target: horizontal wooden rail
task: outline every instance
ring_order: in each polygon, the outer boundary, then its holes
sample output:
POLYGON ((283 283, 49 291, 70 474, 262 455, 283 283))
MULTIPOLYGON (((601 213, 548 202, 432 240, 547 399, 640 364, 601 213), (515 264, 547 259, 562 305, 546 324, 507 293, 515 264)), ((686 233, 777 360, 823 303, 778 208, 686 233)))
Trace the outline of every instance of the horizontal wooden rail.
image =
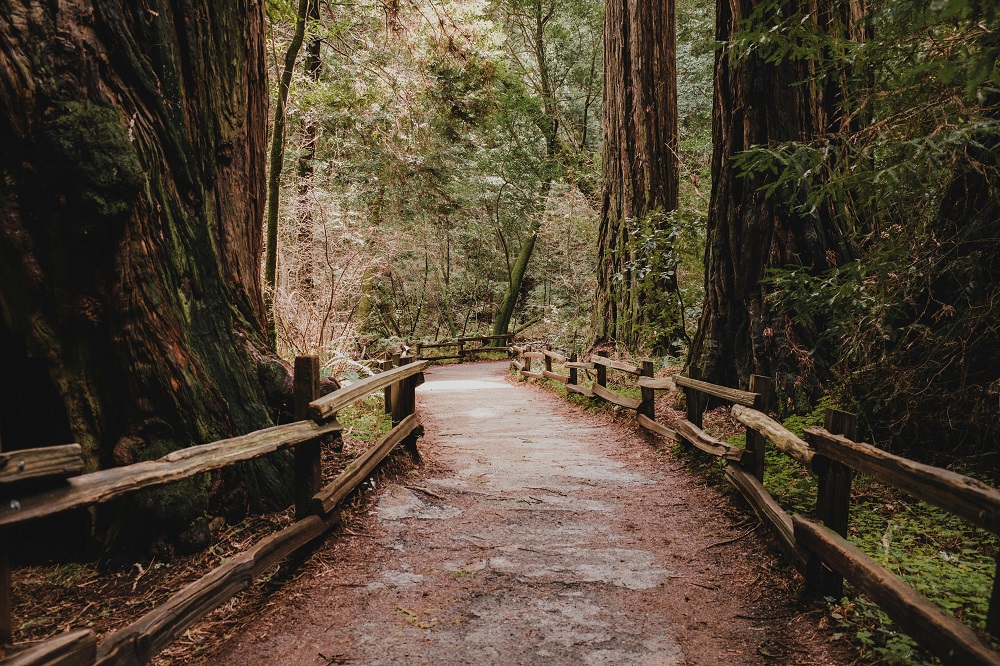
POLYGON ((306 420, 273 427, 237 437, 178 450, 159 459, 100 471, 69 479, 63 485, 19 498, 15 497, 0 504, 0 526, 7 526, 55 514, 66 510, 104 502, 134 491, 163 485, 238 462, 252 459, 342 430, 342 426, 334 420, 321 424, 306 420))
POLYGON ((649 431, 662 436, 667 439, 676 443, 680 443, 680 438, 676 431, 663 424, 657 422, 642 414, 637 414, 637 422, 640 426, 649 431))
POLYGON ((310 403, 308 411, 310 417, 319 420, 330 418, 338 411, 358 400, 378 390, 382 389, 403 379, 423 372, 429 365, 429 361, 425 360, 406 364, 355 382, 348 386, 328 394, 310 403))
POLYGON ((313 500, 315 510, 322 515, 328 514, 367 477, 388 454, 406 438, 415 432, 423 430, 418 414, 410 414, 362 455, 351 463, 347 467, 336 479, 319 491, 313 500))
POLYGON ((519 373, 523 373, 524 369, 524 364, 516 359, 511 361, 511 366, 515 368, 519 373))
POLYGON ((595 364, 588 362, 567 362, 564 367, 571 368, 587 370, 591 370, 595 369, 595 364))
POLYGON ((639 375, 641 371, 638 367, 619 361, 600 356, 595 355, 591 357, 591 363, 603 366, 607 368, 623 372, 634 375, 639 375))
POLYGON ((635 410, 640 406, 641 400, 621 395, 611 391, 605 387, 598 384, 594 384, 592 390, 594 395, 615 404, 628 409, 635 410))
POLYGON ((594 392, 590 389, 576 384, 567 383, 566 387, 568 392, 580 395, 586 397, 591 398, 594 396, 594 392))
POLYGON ((729 388, 694 379, 680 375, 677 375, 673 378, 676 385, 693 389, 703 393, 718 397, 731 402, 749 407, 754 407, 759 394, 741 390, 729 388))
POLYGON ((521 370, 520 373, 522 376, 535 379, 544 379, 544 375, 540 372, 536 372, 525 370, 521 370))
POLYGON ((421 344, 421 349, 430 349, 450 347, 455 347, 459 346, 459 342, 445 342, 443 343, 435 343, 421 344))
POLYGON ((844 538, 827 528, 795 515, 792 519, 795 540, 803 547, 820 557, 825 564, 839 573, 881 607, 902 630, 918 639, 921 644, 946 663, 960 665, 997 665, 1000 661, 1000 655, 989 647, 969 628, 902 581, 844 538))
POLYGON ((460 342, 473 342, 478 341, 483 342, 487 341, 513 339, 516 334, 510 333, 508 334, 501 334, 480 336, 464 337, 457 338, 460 342))
POLYGON ((81 666, 94 664, 97 651, 97 638, 93 631, 87 630, 79 630, 60 634, 41 642, 35 644, 24 650, 14 654, 0 662, 4 666, 81 666))
POLYGON ((99 645, 96 665, 101 666, 132 666, 146 663, 183 634, 187 629, 241 591, 249 587, 257 577, 269 570, 290 554, 320 536, 336 523, 340 516, 325 518, 310 516, 264 539, 254 547, 234 556, 224 564, 188 586, 138 620, 106 637, 99 645))
POLYGON ((465 356, 472 354, 483 353, 507 353, 507 347, 479 347, 477 348, 467 348, 463 350, 465 356))
POLYGON ((813 451, 806 442, 796 436, 781 424, 759 411, 736 404, 732 409, 732 415, 743 424, 766 436, 778 448, 794 458, 810 469, 814 455, 813 451))
POLYGON ((1000 534, 1000 490, 967 476, 900 457, 866 443, 855 442, 845 437, 832 434, 821 428, 810 428, 804 431, 810 444, 818 453, 907 493, 918 499, 935 505, 995 534, 1000 534))
POLYGON ((728 481, 738 490, 762 521, 769 526, 777 538, 782 549, 797 567, 802 570, 805 564, 805 558, 795 541, 791 517, 781 508, 756 477, 746 471, 739 466, 729 465, 726 470, 725 475, 728 481))
POLYGON ((564 355, 559 353, 551 350, 544 350, 543 354, 547 357, 558 363, 564 363, 569 359, 564 355))
POLYGON ((541 360, 545 358, 545 354, 543 352, 539 352, 525 351, 520 355, 524 358, 538 359, 541 360))
POLYGON ((721 441, 713 437, 691 422, 685 419, 680 419, 674 425, 677 434, 685 441, 705 452, 715 456, 734 461, 741 461, 745 453, 744 450, 721 441))
POLYGON ((638 380, 638 386, 642 388, 656 389, 675 390, 677 387, 675 381, 670 377, 655 378, 653 377, 640 377, 638 380))
POLYGON ((543 377, 556 381, 564 383, 568 383, 570 377, 546 370, 543 370, 542 373, 543 377))
POLYGON ((421 360, 429 362, 435 361, 450 360, 455 360, 464 358, 464 355, 444 355, 442 356, 421 356, 421 360))
POLYGON ((62 445, 5 452, 0 453, 0 485, 18 482, 31 479, 50 478, 66 478, 81 474, 84 469, 81 446, 77 444, 62 445))

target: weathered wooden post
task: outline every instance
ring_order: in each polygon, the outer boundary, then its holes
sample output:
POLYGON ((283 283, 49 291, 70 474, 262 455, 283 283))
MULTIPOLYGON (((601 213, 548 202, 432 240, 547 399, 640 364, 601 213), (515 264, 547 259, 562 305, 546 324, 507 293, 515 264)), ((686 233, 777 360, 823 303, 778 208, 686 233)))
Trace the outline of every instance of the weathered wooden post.
MULTIPOLYGON (((655 390, 651 388, 641 387, 641 402, 637 410, 638 415, 645 416, 651 420, 655 420, 655 390)), ((649 359, 643 359, 640 364, 640 377, 645 377, 652 378, 654 373, 654 368, 653 361, 649 359)))
MULTIPOLYGON (((384 414, 391 414, 392 410, 391 403, 391 398, 392 390, 391 385, 385 387, 383 391, 384 399, 384 414)), ((390 359, 384 359, 380 364, 381 371, 387 371, 393 369, 393 361, 390 359)))
MULTIPOLYGON (((743 457, 743 465, 745 469, 759 480, 763 482, 765 465, 764 461, 766 448, 767 438, 751 427, 746 427, 746 449, 749 455, 743 457)), ((754 401, 753 409, 766 413, 770 408, 774 392, 774 383, 769 377, 757 375, 751 375, 748 388, 750 392, 759 394, 754 401)))
MULTIPOLYGON (((394 427, 398 424, 413 412, 413 400, 412 395, 415 385, 411 386, 410 378, 405 378, 393 384, 391 399, 392 408, 391 412, 392 424, 394 427)), ((413 361, 413 356, 402 356, 399 361, 399 366, 406 365, 413 361)))
MULTIPOLYGON (((569 371, 569 377, 568 384, 574 385, 578 385, 578 368, 570 366, 569 371)), ((572 352, 569 358, 570 363, 578 363, 578 356, 577 352, 572 352)))
POLYGON ((458 341, 457 354, 456 354, 459 358, 459 362, 464 362, 465 351, 464 346, 466 341, 465 338, 459 338, 458 341))
MULTIPOLYGON (((298 444, 294 449, 295 469, 295 510, 296 520, 300 520, 310 515, 312 499, 322 486, 321 467, 321 445, 319 439, 298 444)), ((309 403, 318 398, 320 371, 319 357, 314 355, 295 357, 293 390, 294 402, 294 416, 296 420, 305 420, 307 416, 309 403)))
POLYGON ((402 356, 400 352, 392 352, 391 359, 393 367, 398 367, 400 364, 400 360, 402 356))
POLYGON ((414 358, 419 361, 421 358, 422 347, 423 343, 421 342, 416 342, 414 349, 414 358))
MULTIPOLYGON (((523 370, 526 372, 531 372, 531 364, 532 358, 525 356, 522 352, 523 366, 524 366, 523 370)), ((524 352, 530 351, 530 345, 526 344, 523 349, 524 352)))
MULTIPOLYGON (((602 364, 595 364, 596 378, 596 383, 600 386, 606 388, 607 380, 607 367, 602 364)), ((604 351, 598 351, 594 354, 601 357, 606 357, 607 353, 604 351)))
MULTIPOLYGON (((817 454, 812 461, 812 467, 818 478, 817 515, 827 527, 847 538, 852 472, 850 468, 838 462, 817 454)), ((808 589, 823 596, 838 598, 843 595, 843 579, 841 575, 825 567, 817 556, 810 553, 806 568, 806 584, 808 589)), ((825 419, 825 429, 832 434, 842 435, 854 441, 857 436, 857 415, 832 409, 827 409, 825 419)))
MULTIPOLYGON (((698 427, 702 429, 703 403, 701 391, 688 387, 684 387, 686 410, 686 419, 698 427)), ((688 379, 702 380, 702 372, 700 367, 692 365, 688 367, 687 374, 688 379)))
MULTIPOLYGON (((544 360, 544 367, 545 371, 549 372, 553 372, 552 360, 550 356, 545 355, 544 360)), ((552 344, 545 344, 545 351, 551 351, 552 347, 552 344)))
MULTIPOLYGON (((395 384, 392 393, 392 424, 394 428, 409 416, 415 413, 415 389, 420 380, 421 375, 415 375, 401 380, 395 384)), ((407 451, 417 460, 419 460, 419 453, 416 447, 417 431, 406 437, 402 442, 407 451)), ((414 360, 412 356, 405 356, 400 359, 400 365, 407 365, 414 360)))

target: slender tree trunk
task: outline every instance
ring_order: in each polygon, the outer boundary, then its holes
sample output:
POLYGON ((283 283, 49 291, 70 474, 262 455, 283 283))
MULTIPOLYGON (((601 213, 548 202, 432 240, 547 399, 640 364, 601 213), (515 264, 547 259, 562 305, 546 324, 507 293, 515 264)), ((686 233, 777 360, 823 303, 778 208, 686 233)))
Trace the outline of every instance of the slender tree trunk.
POLYGON ((596 342, 617 341, 635 350, 643 340, 645 327, 661 329, 656 337, 670 340, 681 322, 675 308, 663 306, 677 289, 673 249, 659 243, 655 264, 638 254, 635 243, 629 240, 639 229, 661 238, 667 229, 664 214, 676 209, 678 200, 677 111, 675 13, 673 0, 630 0, 605 3, 603 185, 598 260, 598 283, 594 333, 596 342), (645 278, 637 273, 649 271, 645 278))
POLYGON ((536 223, 522 246, 511 272, 511 278, 497 312, 492 331, 493 335, 507 334, 527 269, 538 235, 538 227, 536 223))
POLYGON ((280 182, 284 159, 284 144, 285 108, 295 63, 304 38, 305 26, 310 0, 299 0, 293 35, 286 52, 281 76, 279 81, 269 156, 267 182, 267 200, 266 223, 267 237, 265 261, 265 290, 264 294, 268 307, 268 336, 273 347, 276 343, 276 335, 273 308, 273 299, 276 287, 277 247, 280 182))
MULTIPOLYGON (((319 125, 315 113, 308 113, 305 119, 303 129, 303 144, 297 165, 299 205, 300 211, 297 230, 298 286, 307 298, 311 293, 315 284, 314 239, 312 205, 310 195, 313 189, 314 163, 319 135, 319 125)), ((305 73, 315 84, 319 81, 321 69, 321 37, 314 34, 310 38, 305 51, 304 67, 305 73)), ((319 0, 310 0, 308 20, 317 29, 319 20, 319 0)))
MULTIPOLYGON (((745 384, 752 373, 772 376, 788 400, 817 393, 825 361, 811 356, 815 335, 770 306, 762 280, 768 268, 803 265, 816 272, 838 266, 856 257, 844 214, 835 214, 831 206, 820 206, 810 213, 792 212, 793 205, 802 202, 802 193, 782 188, 769 197, 760 189, 774 178, 769 174, 740 177, 733 166, 732 156, 754 147, 788 141, 808 141, 840 128, 837 104, 845 93, 842 79, 821 88, 814 81, 809 60, 788 60, 775 64, 766 62, 756 53, 740 53, 729 43, 716 56, 712 170, 713 180, 705 261, 706 289, 704 306, 689 361, 702 367, 706 380, 730 386, 745 384)), ((725 45, 765 1, 761 0, 718 0, 716 39, 725 45)), ((856 24, 864 7, 850 0, 821 0, 816 16, 822 17, 824 30, 843 30, 856 24)), ((782 15, 790 16, 800 6, 787 2, 782 15)))
MULTIPOLYGON (((267 91, 263 55, 263 13, 261 0, 206 4, 164 0, 106 0, 41 3, 25 0, 0 0, 0 340, 0 356, 29 373, 39 401, 28 411, 9 412, 6 394, 0 401, 5 447, 80 442, 89 470, 156 458, 176 449, 271 425, 268 406, 287 374, 267 352, 259 267, 263 197, 267 91), (7 427, 42 436, 16 441, 7 435, 7 427)), ((205 513, 209 479, 201 477, 131 501, 181 531, 205 513)), ((239 490, 243 502, 278 497, 287 478, 261 462, 239 490)), ((202 520, 189 536, 192 547, 208 534, 202 520)))

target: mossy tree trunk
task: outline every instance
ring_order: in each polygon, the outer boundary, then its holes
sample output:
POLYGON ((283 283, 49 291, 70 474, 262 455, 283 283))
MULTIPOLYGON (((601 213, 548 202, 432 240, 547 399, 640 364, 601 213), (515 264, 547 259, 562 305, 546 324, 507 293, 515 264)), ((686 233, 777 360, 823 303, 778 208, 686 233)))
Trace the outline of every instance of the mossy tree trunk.
MULTIPOLYGON (((68 0, 58 3, 0 0, 0 338, 6 343, 0 354, 20 361, 35 373, 31 382, 42 385, 32 410, 0 414, 5 431, 25 434, 21 442, 4 437, 4 448, 79 441, 90 470, 155 458, 173 450, 271 425, 269 406, 278 396, 288 374, 268 352, 260 276, 267 99, 262 0, 187 2, 183 0, 68 0), (50 441, 33 437, 45 414, 54 415, 59 427, 42 426, 50 441)), ((166 493, 143 496, 145 507, 180 531, 206 512, 208 480, 200 479, 166 493)), ((289 500, 287 466, 268 461, 244 468, 237 500, 250 504, 289 500)))
MULTIPOLYGON (((734 156, 757 147, 790 141, 807 142, 842 129, 838 104, 846 93, 843 77, 827 77, 827 85, 817 85, 812 63, 805 59, 766 62, 759 49, 743 54, 732 41, 741 29, 767 30, 769 21, 795 15, 800 6, 794 2, 774 3, 763 0, 717 1, 716 40, 726 45, 716 54, 712 168, 713 178, 705 257, 705 302, 688 362, 702 366, 705 380, 728 386, 745 385, 751 373, 771 376, 788 400, 815 397, 819 392, 824 360, 811 355, 817 331, 802 327, 770 304, 762 279, 769 268, 803 265, 816 274, 856 258, 846 215, 824 204, 802 213, 802 194, 793 187, 781 187, 770 196, 761 189, 774 181, 775 176, 769 171, 741 178, 733 162, 734 156)), ((823 0, 810 15, 828 35, 836 30, 857 40, 864 36, 854 33, 865 8, 857 0, 823 0)))
POLYGON ((673 248, 667 243, 669 228, 665 214, 678 208, 678 135, 675 15, 674 0, 630 0, 606 3, 604 42, 604 119, 603 186, 598 248, 598 283, 594 325, 595 342, 615 341, 635 350, 650 333, 649 340, 668 344, 682 324, 677 309, 663 304, 673 302, 677 288, 673 248), (643 242, 642 236, 654 242, 643 242))

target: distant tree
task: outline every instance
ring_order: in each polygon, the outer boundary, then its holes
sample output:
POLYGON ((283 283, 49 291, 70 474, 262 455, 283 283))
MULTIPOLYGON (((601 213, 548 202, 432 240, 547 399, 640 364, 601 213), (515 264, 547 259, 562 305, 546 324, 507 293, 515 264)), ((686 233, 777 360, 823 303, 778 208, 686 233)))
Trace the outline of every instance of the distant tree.
MULTIPOLYGON (((262 2, 253 0, 224 3, 191 3, 172 0, 108 0, 92 3, 39 3, 26 0, 0 0, 0 351, 5 369, 16 368, 32 391, 24 394, 13 381, 4 381, 5 399, 0 400, 0 427, 5 448, 80 442, 89 470, 157 458, 174 450, 271 425, 269 410, 288 374, 267 349, 260 274, 267 99, 262 2)), ((208 537, 204 521, 209 482, 207 475, 156 493, 137 496, 149 516, 169 521, 193 548, 208 537)), ((235 505, 287 498, 285 466, 262 462, 246 467, 235 505)))
POLYGON ((635 350, 650 337, 670 340, 682 323, 676 310, 663 312, 664 297, 677 291, 676 264, 672 248, 664 237, 669 235, 669 213, 678 207, 678 134, 675 9, 673 0, 610 0, 605 6, 604 59, 604 108, 603 184, 598 256, 598 283, 594 327, 596 342, 615 341, 635 350), (646 327, 669 329, 649 337, 646 327), (655 243, 655 260, 645 245, 655 243))

